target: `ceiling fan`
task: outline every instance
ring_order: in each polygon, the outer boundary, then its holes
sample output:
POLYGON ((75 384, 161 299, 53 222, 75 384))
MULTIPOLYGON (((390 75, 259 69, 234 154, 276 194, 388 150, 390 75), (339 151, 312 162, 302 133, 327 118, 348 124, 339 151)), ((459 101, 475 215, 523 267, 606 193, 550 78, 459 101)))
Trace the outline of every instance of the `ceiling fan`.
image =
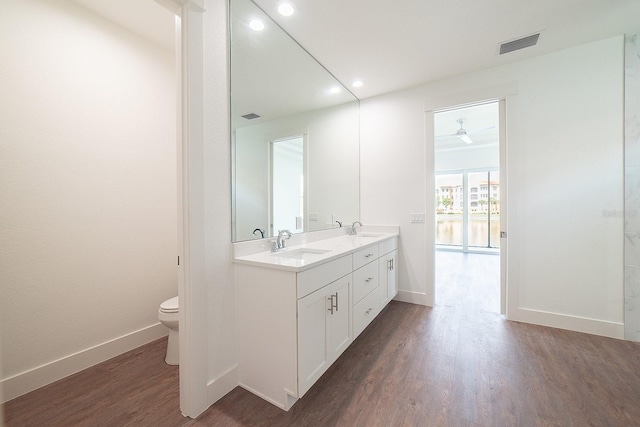
POLYGON ((463 127, 464 120, 465 119, 461 118, 456 121, 456 122, 460 124, 460 129, 457 131, 455 135, 457 136, 463 141, 468 144, 474 143, 468 135, 468 133, 463 127))
POLYGON ((485 128, 468 131, 463 127, 464 121, 467 119, 461 118, 455 121, 461 126, 454 134, 444 135, 435 138, 444 138, 457 137, 461 140, 467 144, 471 144, 474 142, 469 135, 476 133, 495 128, 495 126, 490 126, 485 128))

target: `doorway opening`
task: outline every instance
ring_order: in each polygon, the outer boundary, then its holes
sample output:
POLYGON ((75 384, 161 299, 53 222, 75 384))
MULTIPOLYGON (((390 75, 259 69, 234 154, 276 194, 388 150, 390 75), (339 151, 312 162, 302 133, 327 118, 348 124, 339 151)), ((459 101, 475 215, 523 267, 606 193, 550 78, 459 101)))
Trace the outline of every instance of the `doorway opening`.
POLYGON ((276 236, 280 230, 288 230, 294 233, 302 232, 304 228, 305 188, 305 167, 304 136, 299 136, 276 140, 271 142, 271 154, 270 217, 270 236, 276 236))
POLYGON ((460 307, 465 311, 478 309, 498 313, 504 311, 501 276, 501 188, 500 176, 501 156, 501 135, 504 124, 501 120, 503 105, 500 100, 437 111, 433 113, 434 128, 435 236, 435 283, 436 303, 448 306, 460 307))

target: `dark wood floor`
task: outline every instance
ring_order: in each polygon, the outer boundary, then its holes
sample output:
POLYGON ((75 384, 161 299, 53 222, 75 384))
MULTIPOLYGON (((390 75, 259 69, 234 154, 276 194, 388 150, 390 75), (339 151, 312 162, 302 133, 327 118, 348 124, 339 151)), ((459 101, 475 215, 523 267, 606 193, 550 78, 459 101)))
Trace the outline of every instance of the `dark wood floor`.
POLYGON ((491 273, 498 257, 488 255, 438 254, 438 304, 431 308, 396 302, 390 304, 304 397, 288 412, 282 411, 240 388, 235 389, 195 420, 181 417, 179 410, 177 369, 163 363, 165 340, 160 340, 4 404, 6 426, 387 426, 640 426, 640 344, 507 321, 498 314, 496 274, 491 273))

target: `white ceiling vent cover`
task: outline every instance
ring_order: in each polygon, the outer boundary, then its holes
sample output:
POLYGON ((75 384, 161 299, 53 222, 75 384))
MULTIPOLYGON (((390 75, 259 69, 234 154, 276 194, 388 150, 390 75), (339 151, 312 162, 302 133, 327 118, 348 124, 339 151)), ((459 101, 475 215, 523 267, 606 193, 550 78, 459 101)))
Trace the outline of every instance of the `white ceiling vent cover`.
POLYGON ((536 45, 537 44, 540 33, 536 33, 519 39, 508 42, 502 43, 500 45, 499 54, 501 55, 518 50, 536 45))

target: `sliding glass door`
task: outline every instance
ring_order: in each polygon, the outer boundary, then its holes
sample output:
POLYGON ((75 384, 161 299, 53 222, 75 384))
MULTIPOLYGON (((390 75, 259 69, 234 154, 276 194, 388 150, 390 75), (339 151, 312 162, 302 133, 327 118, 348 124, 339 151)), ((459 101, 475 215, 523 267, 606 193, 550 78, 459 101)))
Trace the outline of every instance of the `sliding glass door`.
POLYGON ((442 248, 458 249, 466 251, 499 249, 500 243, 500 186, 498 169, 466 170, 436 174, 436 244, 442 248))

